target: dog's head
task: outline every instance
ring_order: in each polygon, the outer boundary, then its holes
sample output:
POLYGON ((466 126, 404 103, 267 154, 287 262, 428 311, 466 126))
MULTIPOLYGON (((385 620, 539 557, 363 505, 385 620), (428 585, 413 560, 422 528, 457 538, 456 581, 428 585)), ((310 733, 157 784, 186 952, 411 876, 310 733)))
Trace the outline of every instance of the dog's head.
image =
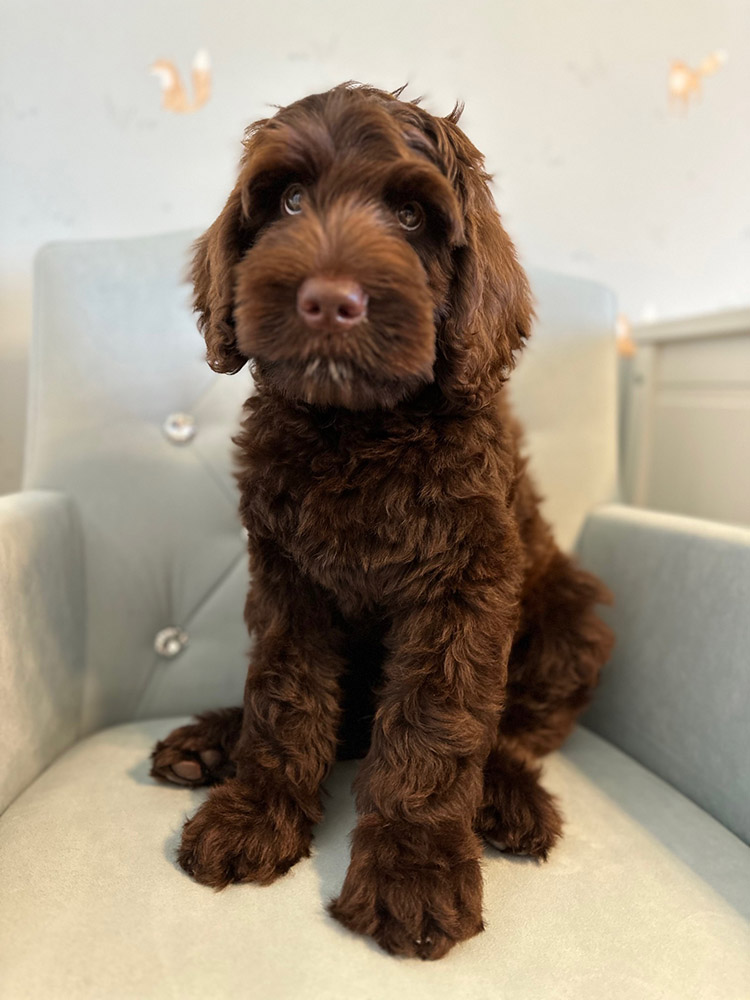
POLYGON ((440 119, 390 93, 347 83, 297 102, 247 129, 238 181, 219 217, 196 244, 192 272, 200 328, 206 340, 208 361, 215 371, 234 373, 252 358, 256 378, 288 397, 316 405, 362 409, 392 407, 434 381, 449 404, 471 409, 484 406, 495 395, 513 365, 513 355, 528 334, 532 315, 529 287, 495 207, 481 155, 458 127, 459 109, 440 119))

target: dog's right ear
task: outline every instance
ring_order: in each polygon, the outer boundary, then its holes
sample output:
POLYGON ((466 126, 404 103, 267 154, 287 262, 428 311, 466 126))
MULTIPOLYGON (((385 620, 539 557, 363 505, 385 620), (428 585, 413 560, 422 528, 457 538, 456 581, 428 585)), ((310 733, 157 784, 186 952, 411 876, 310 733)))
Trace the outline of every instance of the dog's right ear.
POLYGON ((248 359, 239 352, 236 344, 234 318, 235 268, 241 257, 243 249, 243 208, 239 182, 230 195, 222 212, 212 225, 193 245, 193 256, 190 275, 194 290, 193 305, 198 314, 198 327, 205 340, 209 365, 216 372, 234 374, 243 367, 248 359))

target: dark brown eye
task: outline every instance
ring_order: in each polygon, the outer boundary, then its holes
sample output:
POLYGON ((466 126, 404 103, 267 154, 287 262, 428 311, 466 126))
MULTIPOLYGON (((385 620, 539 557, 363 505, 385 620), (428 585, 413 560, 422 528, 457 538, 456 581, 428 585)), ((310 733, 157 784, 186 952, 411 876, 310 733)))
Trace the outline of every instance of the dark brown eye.
POLYGON ((285 213, 291 215, 299 214, 302 210, 302 205, 304 194, 304 189, 302 185, 298 184, 291 184, 285 191, 282 197, 282 208, 285 213))
POLYGON ((407 231, 414 231, 420 228, 424 219, 424 214, 423 210, 419 204, 415 202, 411 202, 405 204, 400 207, 397 213, 397 217, 400 225, 407 231))

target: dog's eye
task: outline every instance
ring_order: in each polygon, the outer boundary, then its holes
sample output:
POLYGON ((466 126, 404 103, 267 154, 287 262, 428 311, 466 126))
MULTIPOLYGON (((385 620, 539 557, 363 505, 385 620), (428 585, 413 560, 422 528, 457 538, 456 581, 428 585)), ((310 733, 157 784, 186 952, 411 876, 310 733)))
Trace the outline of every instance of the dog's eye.
POLYGON ((400 225, 407 231, 414 231, 420 228, 424 219, 424 212, 421 206, 415 202, 410 202, 403 205, 398 209, 397 216, 400 225))
POLYGON ((299 214, 302 210, 302 205, 304 193, 303 185, 298 184, 292 184, 285 190, 281 201, 283 210, 286 214, 293 215, 299 214))

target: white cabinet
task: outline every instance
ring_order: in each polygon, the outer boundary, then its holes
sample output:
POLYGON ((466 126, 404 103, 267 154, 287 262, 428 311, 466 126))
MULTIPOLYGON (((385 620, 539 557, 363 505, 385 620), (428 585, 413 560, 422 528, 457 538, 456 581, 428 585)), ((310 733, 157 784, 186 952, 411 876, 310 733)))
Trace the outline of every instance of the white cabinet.
POLYGON ((690 319, 641 326, 632 331, 638 349, 628 367, 623 485, 627 500, 637 505, 741 524, 750 524, 750 308, 690 319))

